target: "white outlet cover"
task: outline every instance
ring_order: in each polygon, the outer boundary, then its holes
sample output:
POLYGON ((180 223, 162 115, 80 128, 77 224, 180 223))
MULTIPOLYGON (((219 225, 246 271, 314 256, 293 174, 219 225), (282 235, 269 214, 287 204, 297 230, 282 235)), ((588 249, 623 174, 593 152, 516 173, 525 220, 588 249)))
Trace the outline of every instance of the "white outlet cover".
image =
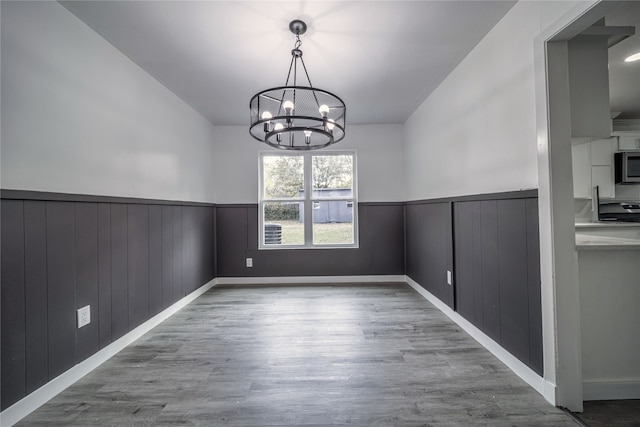
POLYGON ((450 285, 452 285, 452 273, 451 271, 447 271, 447 283, 450 285))
POLYGON ((77 320, 78 328, 80 328, 89 324, 90 322, 90 305, 81 308, 77 310, 77 320))
POLYGON ((246 258, 246 267, 253 267, 253 262, 252 258, 246 258))

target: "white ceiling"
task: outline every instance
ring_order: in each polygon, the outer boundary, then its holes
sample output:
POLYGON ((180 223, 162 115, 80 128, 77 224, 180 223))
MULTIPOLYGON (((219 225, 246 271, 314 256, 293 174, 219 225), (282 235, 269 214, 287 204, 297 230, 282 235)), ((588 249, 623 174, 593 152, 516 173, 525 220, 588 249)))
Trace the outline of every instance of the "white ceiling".
MULTIPOLYGON (((337 94, 346 102, 348 123, 403 123, 408 117, 516 2, 499 0, 441 1, 156 1, 60 1, 64 6, 173 92, 216 125, 246 125, 249 119, 248 106, 251 96, 264 89, 284 84, 295 38, 288 30, 288 23, 294 19, 304 19, 310 28, 301 38, 305 61, 313 85, 337 94)), ((612 47, 609 51, 611 110, 620 114, 617 118, 640 118, 640 62, 624 64, 624 58, 640 49, 640 33, 612 47)), ((605 17, 606 25, 640 27, 640 1, 625 1, 605 17)))
POLYGON ((216 125, 247 125, 249 118, 249 100, 256 92, 285 83, 295 37, 288 31, 288 23, 294 19, 304 19, 310 28, 301 38, 305 62, 313 85, 337 94, 346 102, 348 123, 403 123, 410 115, 516 2, 503 0, 493 1, 472 0, 468 1, 116 1, 64 1, 64 6, 173 92, 216 125))
POLYGON ((636 34, 609 48, 610 107, 612 112, 619 113, 618 118, 635 119, 640 119, 640 60, 633 63, 625 63, 624 59, 634 53, 640 52, 640 1, 625 1, 605 17, 605 25, 610 26, 636 26, 636 34))

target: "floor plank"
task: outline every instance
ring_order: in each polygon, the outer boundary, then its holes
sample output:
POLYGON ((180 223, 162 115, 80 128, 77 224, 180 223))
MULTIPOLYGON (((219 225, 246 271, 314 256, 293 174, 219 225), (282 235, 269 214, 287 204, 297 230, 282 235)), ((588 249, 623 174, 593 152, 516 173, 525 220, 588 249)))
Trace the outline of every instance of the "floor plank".
POLYGON ((473 425, 576 425, 569 416, 551 405, 455 324, 406 284, 368 284, 363 285, 242 286, 214 287, 204 295, 23 420, 19 425, 76 426, 95 425, 164 425, 299 426, 353 425, 362 426, 473 425))
POLYGON ((611 426, 622 427, 640 427, 640 400, 636 399, 634 400, 620 400, 598 401, 584 401, 584 412, 577 414, 573 414, 590 427, 607 427, 611 426))

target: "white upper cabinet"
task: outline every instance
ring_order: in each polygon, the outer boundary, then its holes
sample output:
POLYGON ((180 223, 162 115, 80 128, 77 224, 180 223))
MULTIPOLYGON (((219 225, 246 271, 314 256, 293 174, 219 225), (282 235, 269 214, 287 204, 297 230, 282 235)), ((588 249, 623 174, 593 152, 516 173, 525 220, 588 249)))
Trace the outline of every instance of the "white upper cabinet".
POLYGON ((640 150, 640 131, 636 132, 618 132, 614 133, 618 139, 618 149, 621 151, 629 151, 640 150))
POLYGON ((608 138, 575 145, 572 146, 572 160, 574 192, 574 198, 591 198, 595 186, 599 186, 599 194, 601 198, 615 198, 614 169, 614 154, 617 148, 617 138, 608 138))
POLYGON ((593 141, 589 144, 591 156, 591 165, 612 166, 614 162, 614 153, 616 152, 617 144, 617 138, 608 138, 605 139, 593 141))

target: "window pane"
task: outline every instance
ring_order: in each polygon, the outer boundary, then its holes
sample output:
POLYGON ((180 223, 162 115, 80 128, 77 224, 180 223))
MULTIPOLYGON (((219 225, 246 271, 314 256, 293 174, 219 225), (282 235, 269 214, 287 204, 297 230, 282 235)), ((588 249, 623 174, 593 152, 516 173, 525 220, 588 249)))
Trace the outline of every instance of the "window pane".
POLYGON ((263 160, 263 177, 264 199, 283 198, 304 198, 304 179, 303 156, 281 156, 283 155, 274 156, 264 155, 263 160))
POLYGON ((350 154, 342 154, 340 155, 316 155, 312 156, 312 179, 313 197, 314 199, 342 197, 352 197, 353 171, 353 156, 350 154))
POLYGON ((354 244, 353 211, 353 201, 318 201, 319 208, 313 210, 313 244, 354 244))
POLYGON ((302 202, 264 202, 264 219, 263 223, 264 227, 263 233, 265 245, 304 245, 304 227, 303 220, 300 214, 302 202))
POLYGON ((260 248, 314 247, 352 246, 357 245, 357 210, 355 169, 356 165, 355 153, 347 151, 334 152, 323 151, 320 155, 313 152, 297 153, 261 153, 260 195, 259 199, 261 232, 260 248), (304 188, 313 190, 307 193, 304 188))

